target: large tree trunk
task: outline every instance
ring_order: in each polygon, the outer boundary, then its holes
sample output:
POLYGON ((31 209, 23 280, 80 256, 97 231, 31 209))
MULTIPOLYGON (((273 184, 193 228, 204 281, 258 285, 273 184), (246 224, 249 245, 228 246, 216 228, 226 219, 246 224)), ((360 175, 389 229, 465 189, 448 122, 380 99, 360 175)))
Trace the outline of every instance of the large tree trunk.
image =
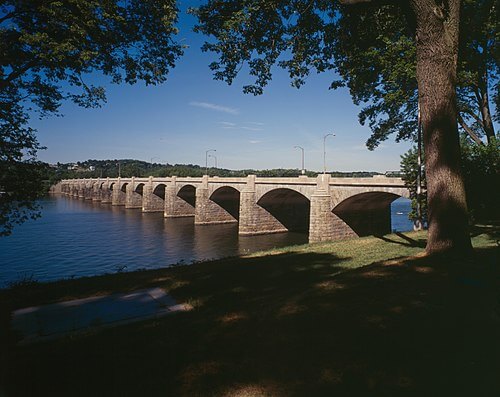
POLYGON ((416 17, 417 75, 419 98, 424 136, 425 160, 427 183, 429 230, 426 251, 430 253, 447 252, 469 252, 471 248, 465 191, 459 163, 460 158, 457 119, 456 90, 455 92, 458 47, 459 15, 460 0, 450 0, 438 1, 432 0, 410 0, 416 17))

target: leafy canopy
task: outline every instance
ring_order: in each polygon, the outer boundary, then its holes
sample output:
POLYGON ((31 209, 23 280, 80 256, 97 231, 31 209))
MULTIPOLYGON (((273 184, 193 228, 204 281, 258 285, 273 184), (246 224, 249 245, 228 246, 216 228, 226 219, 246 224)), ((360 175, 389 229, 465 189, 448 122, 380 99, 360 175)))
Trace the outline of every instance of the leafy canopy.
MULTIPOLYGON (((198 18, 199 22, 195 30, 215 38, 204 43, 203 50, 215 52, 219 58, 210 65, 216 79, 232 83, 240 70, 246 66, 255 83, 243 87, 244 92, 259 95, 271 79, 275 66, 287 70, 292 86, 300 87, 311 73, 329 72, 332 76, 331 88, 348 87, 355 105, 362 105, 359 121, 370 126, 372 135, 367 142, 368 149, 373 149, 392 134, 399 140, 413 138, 416 130, 418 100, 416 74, 415 22, 407 2, 391 2, 342 6, 341 1, 314 0, 310 1, 252 0, 211 0, 205 5, 191 10, 198 18)), ((461 27, 461 50, 459 69, 459 87, 460 101, 464 121, 482 118, 478 115, 480 103, 489 87, 495 90, 496 110, 498 118, 498 64, 498 32, 498 12, 492 0, 465 0, 463 5, 461 27), (487 87, 483 91, 478 87, 487 87)), ((472 127, 481 137, 480 122, 472 127)))
POLYGON ((124 83, 133 84, 141 80, 146 84, 157 84, 165 81, 170 68, 174 67, 176 59, 182 54, 182 47, 173 40, 176 33, 177 9, 175 0, 70 0, 66 1, 0 0, 0 228, 7 232, 11 230, 12 224, 22 221, 33 208, 32 195, 11 177, 17 175, 38 186, 31 186, 34 192, 41 192, 41 180, 32 173, 36 166, 36 153, 40 148, 34 131, 29 125, 30 116, 37 112, 41 117, 57 112, 63 100, 70 100, 83 107, 96 107, 105 102, 105 89, 88 82, 89 75, 98 72, 109 78, 112 83, 124 83))

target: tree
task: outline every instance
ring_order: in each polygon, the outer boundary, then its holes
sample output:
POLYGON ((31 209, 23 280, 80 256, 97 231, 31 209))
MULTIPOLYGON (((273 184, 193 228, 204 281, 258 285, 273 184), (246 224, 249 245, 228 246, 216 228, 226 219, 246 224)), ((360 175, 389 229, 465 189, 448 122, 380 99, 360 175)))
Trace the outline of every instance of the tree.
POLYGON ((418 149, 414 147, 401 156, 401 170, 403 174, 403 178, 405 185, 410 190, 411 210, 407 217, 414 222, 419 221, 424 228, 428 221, 427 208, 427 198, 425 192, 426 181, 425 178, 425 170, 422 170, 420 184, 421 188, 425 188, 419 194, 417 190, 418 180, 418 149))
MULTIPOLYGON (((500 198, 500 190, 496 187, 500 186, 500 144, 498 140, 487 145, 477 145, 469 141, 466 136, 461 135, 461 164, 467 195, 467 204, 469 212, 469 218, 470 222, 481 221, 500 221, 500 209, 498 205, 500 198)), ((418 170, 417 159, 417 148, 414 147, 401 156, 401 167, 405 184, 410 191, 412 210, 409 214, 409 219, 413 221, 418 220, 417 205, 418 199, 420 200, 424 225, 427 221, 427 196, 425 190, 425 171, 423 169, 421 186, 424 188, 421 194, 417 199, 417 174, 418 170)))
POLYGON ((498 204, 500 200, 500 143, 497 139, 486 145, 473 145, 469 144, 465 141, 461 146, 462 167, 467 195, 467 200, 470 219, 474 221, 483 221, 500 220, 500 208, 498 204))
POLYGON ((498 28, 500 21, 498 5, 495 0, 464 0, 461 15, 461 24, 459 45, 458 72, 458 106, 459 110, 458 117, 459 124, 476 143, 483 144, 477 137, 486 136, 488 144, 493 144, 495 140, 494 118, 498 121, 500 116, 498 99, 500 91, 499 72, 500 64, 499 47, 499 33, 498 28), (495 113, 491 113, 490 91, 497 102, 493 104, 495 113))
MULTIPOLYGON (((182 52, 182 48, 172 40, 177 31, 174 25, 177 19, 177 8, 174 0, 133 0, 125 1, 109 0, 35 1, 0 0, 0 166, 0 192, 2 204, 0 208, 0 226, 6 234, 12 229, 12 224, 21 221, 36 207, 32 204, 33 195, 17 184, 12 183, 11 175, 26 175, 25 171, 35 168, 37 151, 41 149, 37 141, 34 130, 29 127, 29 118, 36 113, 41 117, 56 113, 63 100, 71 100, 82 107, 96 107, 105 102, 105 89, 89 82, 91 73, 99 72, 110 79, 112 83, 124 83, 133 84, 141 80, 147 84, 157 84, 165 81, 170 68, 174 67, 175 62, 182 52)), ((30 180, 34 192, 40 192, 41 180, 30 180)), ((36 173, 30 173, 29 178, 36 178, 36 173)))
POLYGON ((293 86, 300 86, 311 71, 322 72, 330 70, 337 72, 341 79, 332 83, 332 89, 347 84, 355 103, 368 103, 359 116, 362 122, 368 120, 373 133, 367 146, 374 147, 391 133, 397 132, 397 139, 410 138, 416 130, 417 102, 420 108, 424 137, 428 200, 429 231, 426 249, 428 253, 471 251, 467 220, 467 210, 464 185, 459 163, 458 114, 456 94, 459 48, 460 0, 415 0, 379 2, 375 0, 295 1, 211 0, 207 4, 193 11, 200 21, 195 30, 214 37, 214 41, 205 43, 203 49, 217 53, 218 59, 210 65, 216 78, 231 83, 245 64, 256 83, 242 87, 245 92, 260 94, 271 78, 274 64, 289 71, 293 86), (385 52, 387 57, 377 56, 385 52), (364 58, 365 53, 373 56, 364 58))

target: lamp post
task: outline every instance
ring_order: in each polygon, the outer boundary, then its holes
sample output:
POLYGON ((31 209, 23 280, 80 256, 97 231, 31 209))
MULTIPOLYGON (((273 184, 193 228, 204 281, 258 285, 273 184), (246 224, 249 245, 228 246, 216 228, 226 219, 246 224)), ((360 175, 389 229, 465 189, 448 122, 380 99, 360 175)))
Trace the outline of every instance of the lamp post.
POLYGON ((324 161, 324 174, 326 174, 326 138, 329 136, 335 136, 335 134, 331 133, 327 133, 329 134, 324 135, 323 147, 324 161))
POLYGON ((151 170, 152 170, 154 166, 153 161, 153 160, 159 158, 155 156, 156 157, 152 157, 150 158, 151 170))
POLYGON ((422 166, 422 162, 421 153, 422 155, 421 146, 421 140, 422 130, 421 119, 420 106, 418 102, 418 112, 417 147, 417 174, 416 187, 417 211, 417 218, 414 222, 414 230, 423 230, 422 212, 421 193, 422 166))
POLYGON ((304 161, 304 148, 300 146, 297 145, 293 147, 301 150, 301 174, 303 175, 305 174, 304 161))
POLYGON ((119 160, 118 162, 118 176, 120 179, 121 175, 121 165, 119 160))
POLYGON ((218 168, 217 161, 217 157, 218 156, 209 154, 208 156, 211 157, 213 157, 215 161, 215 166, 216 170, 218 168))
POLYGON ((216 149, 208 149, 210 150, 206 150, 206 175, 208 175, 208 153, 211 152, 216 152, 216 149))

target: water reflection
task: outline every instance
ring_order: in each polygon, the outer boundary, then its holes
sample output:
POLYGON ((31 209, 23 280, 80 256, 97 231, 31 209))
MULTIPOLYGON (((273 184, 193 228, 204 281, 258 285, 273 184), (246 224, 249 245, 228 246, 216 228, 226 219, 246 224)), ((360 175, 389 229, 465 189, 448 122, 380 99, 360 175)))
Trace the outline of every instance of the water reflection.
MULTIPOLYGON (((122 270, 151 269, 170 265, 182 261, 189 263, 193 261, 245 254, 259 250, 307 242, 307 235, 299 233, 284 233, 247 237, 238 236, 238 224, 195 226, 193 218, 164 218, 162 213, 143 213, 138 209, 126 209, 122 206, 115 206, 65 197, 51 197, 42 201, 43 215, 39 220, 27 222, 16 228, 11 236, 0 238, 0 287, 11 281, 32 275, 36 280, 49 280, 116 272, 122 270)), ((398 212, 402 211, 405 204, 398 203, 398 212)), ((403 225, 397 230, 410 230, 403 225)))

